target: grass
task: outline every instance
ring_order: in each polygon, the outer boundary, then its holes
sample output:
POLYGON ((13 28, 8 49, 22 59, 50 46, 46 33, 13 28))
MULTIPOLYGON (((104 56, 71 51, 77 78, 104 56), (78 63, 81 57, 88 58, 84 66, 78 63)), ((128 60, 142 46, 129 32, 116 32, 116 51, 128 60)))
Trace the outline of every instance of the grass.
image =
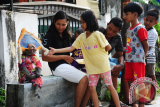
POLYGON ((1 87, 0 90, 0 105, 1 107, 5 107, 6 103, 6 94, 5 89, 1 87))

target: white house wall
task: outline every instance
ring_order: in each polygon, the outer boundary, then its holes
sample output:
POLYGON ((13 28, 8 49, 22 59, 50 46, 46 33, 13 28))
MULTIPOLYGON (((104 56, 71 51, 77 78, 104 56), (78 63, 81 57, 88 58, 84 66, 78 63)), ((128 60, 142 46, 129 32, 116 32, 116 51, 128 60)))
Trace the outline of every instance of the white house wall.
POLYGON ((0 33, 1 31, 0 38, 0 49, 1 47, 0 56, 0 72, 3 74, 0 74, 0 87, 5 87, 5 84, 13 82, 18 82, 18 58, 17 49, 18 39, 20 35, 22 28, 24 28, 28 31, 32 33, 34 33, 34 35, 38 37, 38 20, 37 15, 33 14, 21 13, 14 12, 3 10, 1 10, 0 13, 0 33))

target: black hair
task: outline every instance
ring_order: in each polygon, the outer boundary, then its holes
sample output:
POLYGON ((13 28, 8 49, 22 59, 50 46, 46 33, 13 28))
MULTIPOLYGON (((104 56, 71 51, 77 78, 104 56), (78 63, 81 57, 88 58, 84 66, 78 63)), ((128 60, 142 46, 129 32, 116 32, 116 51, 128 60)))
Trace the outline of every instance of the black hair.
POLYGON ((77 28, 79 29, 76 29, 75 34, 76 36, 76 33, 80 34, 84 32, 82 28, 77 28))
POLYGON ((146 16, 152 16, 156 18, 156 21, 158 21, 159 17, 159 11, 156 9, 151 9, 147 11, 146 16))
POLYGON ((78 33, 78 35, 79 35, 84 32, 82 28, 77 28, 79 29, 76 29, 75 33, 72 37, 71 39, 71 43, 73 43, 76 39, 76 33, 78 33))
POLYGON ((83 19, 87 26, 86 30, 85 28, 86 32, 88 30, 91 32, 98 30, 98 22, 96 17, 93 11, 89 10, 86 11, 81 14, 81 18, 83 19))
POLYGON ((115 17, 111 19, 109 23, 109 24, 111 23, 115 24, 113 25, 119 28, 120 31, 123 25, 123 20, 122 19, 118 17, 115 17))
MULTIPOLYGON (((63 11, 59 11, 54 15, 53 20, 53 21, 48 30, 47 33, 51 33, 49 34, 53 35, 53 38, 56 38, 57 35, 59 35, 59 33, 55 26, 55 22, 60 19, 66 19, 66 21, 70 21, 69 20, 66 13, 63 11)), ((71 37, 72 35, 70 31, 70 27, 68 23, 67 26, 65 30, 63 31, 62 35, 62 39, 69 43, 70 41, 71 43, 71 37)))
POLYGON ((98 31, 99 31, 105 35, 106 29, 104 27, 100 26, 99 27, 98 31))
POLYGON ((124 13, 131 12, 132 13, 137 12, 138 16, 139 17, 143 11, 143 8, 141 4, 135 2, 131 2, 127 4, 124 8, 124 13))

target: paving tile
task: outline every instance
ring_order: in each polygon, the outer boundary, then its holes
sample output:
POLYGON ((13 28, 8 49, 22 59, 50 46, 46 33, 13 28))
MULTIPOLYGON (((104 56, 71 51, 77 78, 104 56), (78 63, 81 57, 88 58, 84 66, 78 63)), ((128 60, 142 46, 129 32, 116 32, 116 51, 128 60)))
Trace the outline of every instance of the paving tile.
MULTIPOLYGON (((156 104, 150 105, 145 105, 145 107, 160 107, 160 95, 156 96, 156 104)), ((103 107, 108 107, 109 105, 109 101, 101 101, 103 107)), ((133 106, 128 106, 131 107, 133 106)))

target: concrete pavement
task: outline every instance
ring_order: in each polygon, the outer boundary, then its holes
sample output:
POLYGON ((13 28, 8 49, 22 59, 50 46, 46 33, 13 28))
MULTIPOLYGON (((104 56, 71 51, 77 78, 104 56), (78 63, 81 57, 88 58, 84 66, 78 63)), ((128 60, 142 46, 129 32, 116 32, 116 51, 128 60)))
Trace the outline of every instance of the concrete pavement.
MULTIPOLYGON (((160 107, 160 96, 159 94, 156 98, 156 104, 150 105, 145 105, 145 107, 160 107)), ((109 101, 101 101, 102 106, 104 107, 108 107, 109 105, 109 101)), ((130 105, 129 107, 131 107, 130 105)))

